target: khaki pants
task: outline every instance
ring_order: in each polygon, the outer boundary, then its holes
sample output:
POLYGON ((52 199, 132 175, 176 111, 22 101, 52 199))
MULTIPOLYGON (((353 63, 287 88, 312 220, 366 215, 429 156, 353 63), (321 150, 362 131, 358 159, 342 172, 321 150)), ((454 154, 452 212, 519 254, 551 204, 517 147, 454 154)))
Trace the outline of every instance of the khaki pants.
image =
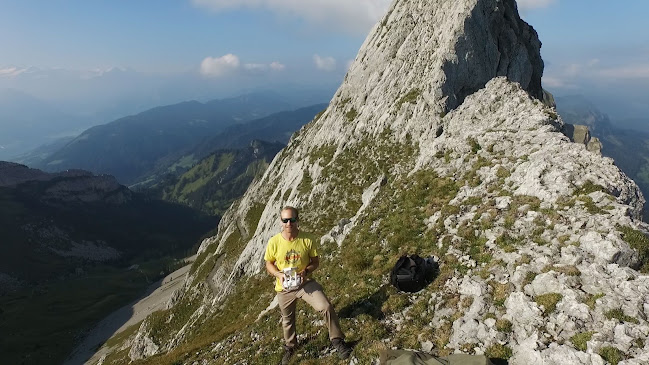
POLYGON ((295 311, 298 298, 302 299, 317 311, 323 315, 328 328, 330 341, 336 338, 345 339, 340 327, 338 318, 333 307, 324 293, 320 284, 313 280, 308 280, 299 290, 277 292, 279 307, 281 312, 283 332, 285 343, 287 347, 295 347, 297 343, 295 323, 295 311))

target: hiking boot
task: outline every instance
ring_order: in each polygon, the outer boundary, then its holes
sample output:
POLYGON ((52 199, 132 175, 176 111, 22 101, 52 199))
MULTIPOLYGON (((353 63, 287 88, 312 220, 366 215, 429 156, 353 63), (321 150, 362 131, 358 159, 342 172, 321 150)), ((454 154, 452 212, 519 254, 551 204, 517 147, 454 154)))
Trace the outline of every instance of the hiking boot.
POLYGON ((345 359, 349 358, 352 352, 352 348, 341 338, 336 338, 332 340, 332 345, 337 352, 340 359, 345 359))
POLYGON ((295 352, 295 348, 293 347, 284 346, 284 350, 285 350, 282 360, 281 364, 284 365, 288 365, 291 359, 295 352))

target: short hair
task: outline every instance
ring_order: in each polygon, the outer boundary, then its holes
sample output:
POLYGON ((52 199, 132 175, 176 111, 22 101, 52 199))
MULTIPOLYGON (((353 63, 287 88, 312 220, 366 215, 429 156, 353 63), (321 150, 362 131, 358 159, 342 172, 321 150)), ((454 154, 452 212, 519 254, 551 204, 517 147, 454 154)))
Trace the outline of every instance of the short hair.
POLYGON ((290 206, 284 206, 280 211, 280 216, 282 211, 290 210, 294 213, 295 217, 295 218, 299 218, 299 213, 297 208, 290 206))

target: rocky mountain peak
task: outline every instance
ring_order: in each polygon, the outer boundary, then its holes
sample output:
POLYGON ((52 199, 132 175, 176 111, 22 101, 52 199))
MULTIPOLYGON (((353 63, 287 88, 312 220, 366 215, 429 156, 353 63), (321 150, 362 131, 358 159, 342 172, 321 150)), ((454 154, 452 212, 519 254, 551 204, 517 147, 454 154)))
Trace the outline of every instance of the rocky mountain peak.
POLYGON ((273 306, 270 281, 263 272, 263 253, 267 240, 279 231, 278 212, 285 204, 300 207, 301 227, 321 238, 322 263, 318 273, 350 333, 361 340, 355 353, 361 363, 374 363, 379 347, 414 347, 444 355, 455 351, 479 353, 510 360, 510 364, 602 364, 619 356, 636 365, 649 360, 648 321, 649 277, 635 270, 647 271, 647 226, 638 219, 644 200, 637 186, 609 160, 562 135, 563 122, 553 107, 544 104, 540 80, 543 69, 536 32, 519 17, 514 0, 396 0, 368 37, 328 108, 294 135, 265 172, 223 216, 216 236, 204 240, 183 290, 177 293, 169 311, 147 319, 130 342, 130 359, 139 359, 180 347, 192 349, 192 358, 228 362, 263 362, 260 353, 280 352, 266 325, 273 306), (398 257, 405 252, 436 256, 442 273, 430 287, 406 299, 387 285, 387 274, 398 257), (232 332, 213 335, 210 346, 190 346, 206 326, 234 326, 232 332), (255 299, 243 302, 252 292, 255 299))
POLYGON ((484 86, 488 81, 497 76, 506 76, 510 81, 517 82, 534 97, 542 98, 541 78, 543 70, 543 62, 540 56, 540 42, 534 29, 519 18, 514 1, 395 1, 386 15, 373 29, 361 48, 344 81, 331 103, 328 113, 336 113, 339 120, 358 119, 360 123, 372 121, 369 126, 380 129, 386 125, 383 116, 391 114, 390 121, 395 122, 412 113, 423 118, 445 113, 459 106, 466 97, 484 86), (404 109, 404 104, 416 104, 416 110, 404 109))

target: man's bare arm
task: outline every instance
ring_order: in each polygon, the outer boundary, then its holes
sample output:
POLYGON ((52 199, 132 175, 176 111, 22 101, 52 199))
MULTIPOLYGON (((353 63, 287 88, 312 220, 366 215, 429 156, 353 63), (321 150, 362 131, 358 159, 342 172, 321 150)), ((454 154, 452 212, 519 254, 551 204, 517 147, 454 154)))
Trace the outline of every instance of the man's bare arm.
POLYGON ((267 272, 271 275, 283 281, 284 279, 284 274, 275 266, 274 262, 266 261, 265 264, 267 272))
POLYGON ((306 278, 307 274, 307 273, 311 273, 316 270, 319 266, 319 258, 320 257, 316 256, 314 257, 310 257, 310 261, 309 263, 304 270, 299 273, 303 278, 306 278))

